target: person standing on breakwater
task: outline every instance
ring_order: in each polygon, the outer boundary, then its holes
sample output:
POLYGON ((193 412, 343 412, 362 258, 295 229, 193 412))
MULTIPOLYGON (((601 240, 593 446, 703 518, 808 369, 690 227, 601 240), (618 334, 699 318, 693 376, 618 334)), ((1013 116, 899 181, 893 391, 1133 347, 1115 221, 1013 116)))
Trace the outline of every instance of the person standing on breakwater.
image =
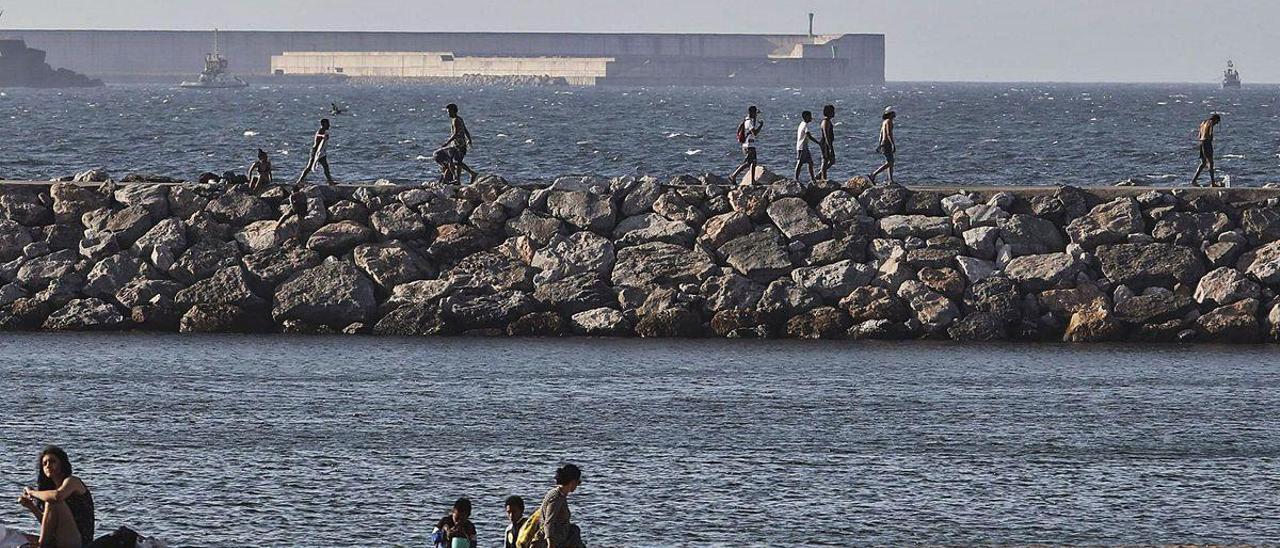
POLYGON ((1191 182, 1192 186, 1200 186, 1198 180, 1206 166, 1209 170, 1210 186, 1217 186, 1214 162, 1214 139, 1215 127, 1221 122, 1221 116, 1215 112, 1211 117, 1201 122, 1198 129, 1200 163, 1191 182))
POLYGON ((509 524, 505 530, 504 539, 504 548, 517 548, 518 537, 526 520, 524 516, 525 503, 522 497, 515 495, 511 495, 505 500, 504 507, 505 512, 509 520, 509 524))
POLYGON ((328 184, 333 185, 337 184, 332 177, 327 159, 327 148, 331 137, 330 128, 330 121, 323 118, 320 122, 320 129, 316 132, 307 165, 294 185, 300 185, 305 183, 308 176, 318 165, 322 167, 328 184))
POLYGON ((451 103, 445 106, 452 124, 449 137, 434 154, 434 158, 441 166, 443 177, 445 183, 456 182, 461 185, 461 172, 465 171, 470 174, 471 182, 475 182, 477 172, 465 164, 464 160, 469 147, 474 143, 463 119, 458 114, 458 108, 456 104, 451 103))
POLYGON ((794 179, 798 182, 800 178, 802 166, 807 164, 811 183, 815 182, 816 178, 814 165, 811 153, 808 144, 811 141, 817 143, 822 147, 822 143, 813 136, 811 132, 812 122, 812 113, 809 111, 803 111, 801 115, 802 120, 797 128, 797 141, 796 145, 797 155, 797 161, 794 172, 794 179))
POLYGON ((272 184, 272 165, 266 152, 262 149, 257 149, 257 160, 250 167, 248 172, 250 192, 255 193, 272 184))
POLYGON ((823 108, 823 119, 820 125, 821 136, 820 143, 820 148, 823 158, 820 174, 821 181, 828 181, 828 170, 835 164, 834 133, 834 124, 833 119, 835 115, 835 106, 826 104, 823 108))
POLYGON ((886 162, 869 176, 871 181, 875 185, 876 176, 883 172, 888 171, 888 184, 894 184, 894 169, 896 146, 894 135, 894 122, 896 114, 892 107, 888 107, 882 117, 882 122, 880 131, 879 144, 876 151, 884 155, 886 162))
POLYGON ((759 111, 755 105, 748 107, 748 116, 737 128, 737 138, 743 149, 745 157, 743 162, 733 173, 730 177, 731 180, 736 180, 743 169, 749 169, 748 178, 748 184, 755 185, 756 167, 758 162, 757 153, 757 142, 758 136, 763 126, 763 122, 759 118, 759 111))
POLYGON ((55 446, 49 446, 41 452, 37 466, 37 486, 35 490, 24 487, 18 502, 32 513, 41 524, 40 535, 26 535, 29 542, 41 547, 60 548, 79 548, 93 541, 95 525, 94 505, 92 495, 88 488, 73 472, 73 467, 65 451, 55 446))
POLYGON ((547 548, 585 548, 579 527, 571 523, 571 515, 566 497, 581 485, 581 469, 573 464, 566 464, 556 470, 555 479, 557 485, 546 494, 538 510, 541 521, 540 531, 535 538, 535 546, 547 548))
POLYGON ((432 535, 433 547, 444 548, 476 548, 476 528, 470 520, 472 509, 472 502, 467 498, 460 498, 455 501, 449 515, 439 520, 432 535))

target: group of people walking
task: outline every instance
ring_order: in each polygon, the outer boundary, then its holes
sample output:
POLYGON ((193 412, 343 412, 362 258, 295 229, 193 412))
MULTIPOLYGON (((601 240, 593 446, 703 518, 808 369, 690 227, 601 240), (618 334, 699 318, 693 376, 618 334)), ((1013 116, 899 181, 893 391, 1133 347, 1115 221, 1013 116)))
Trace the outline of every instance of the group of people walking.
MULTIPOLYGON (((801 112, 801 120, 796 131, 796 161, 793 179, 800 182, 803 168, 807 166, 810 182, 828 179, 829 171, 836 161, 835 140, 835 106, 828 104, 822 108, 823 118, 819 124, 815 135, 812 112, 808 110, 801 112), (815 173, 815 162, 809 146, 810 142, 818 144, 821 155, 821 165, 815 173)), ((748 107, 747 116, 738 126, 736 134, 744 155, 744 160, 729 177, 736 181, 745 169, 747 174, 744 180, 746 184, 755 184, 758 172, 759 157, 758 144, 764 126, 760 111, 756 105, 748 107)), ((874 183, 877 176, 887 171, 889 184, 893 182, 894 155, 897 147, 893 131, 896 114, 892 106, 883 112, 877 151, 885 157, 885 163, 869 175, 874 183)))
MULTIPOLYGON (((93 497, 87 485, 75 473, 67 452, 57 446, 48 446, 39 454, 35 487, 23 486, 16 502, 31 512, 39 524, 38 533, 24 535, 30 548, 80 548, 95 545, 95 509, 93 497)), ((585 548, 580 528, 572 522, 567 498, 582 484, 582 471, 576 464, 566 464, 555 470, 555 485, 544 496, 540 504, 530 516, 526 517, 524 498, 512 495, 505 500, 504 509, 509 522, 504 537, 504 548, 585 548)), ((468 498, 461 498, 454 503, 450 513, 436 523, 431 535, 432 548, 477 548, 477 529, 471 520, 472 504, 468 498)))

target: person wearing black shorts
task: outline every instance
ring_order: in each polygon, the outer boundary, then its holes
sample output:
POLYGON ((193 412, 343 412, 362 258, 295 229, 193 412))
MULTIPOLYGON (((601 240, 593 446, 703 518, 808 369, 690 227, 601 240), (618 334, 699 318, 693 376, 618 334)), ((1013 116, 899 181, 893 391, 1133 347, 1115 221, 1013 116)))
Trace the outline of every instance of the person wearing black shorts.
POLYGON ((875 183, 876 176, 883 172, 888 171, 888 183, 893 185, 894 179, 894 166, 895 162, 896 142, 894 135, 894 121, 896 117, 896 113, 890 106, 882 116, 882 121, 880 138, 877 152, 883 154, 886 160, 884 164, 871 174, 870 178, 872 183, 875 183))
POLYGON ((477 172, 467 165, 464 161, 468 148, 473 144, 471 136, 463 120, 458 114, 458 106, 452 103, 447 105, 446 109, 451 120, 451 131, 449 137, 433 155, 436 162, 441 165, 443 182, 447 183, 454 182, 461 183, 461 171, 470 173, 472 184, 476 180, 477 172))
POLYGON ((834 146, 834 124, 833 119, 835 115, 835 106, 826 104, 823 108, 823 119, 820 126, 820 148, 823 158, 820 174, 820 178, 825 181, 828 180, 828 171, 835 163, 836 156, 834 146))
POLYGON ((747 184, 751 185, 755 184, 756 168, 758 164, 757 153, 757 142, 763 123, 759 118, 759 111, 755 105, 748 107, 748 115, 738 127, 739 138, 745 157, 743 163, 738 166, 730 177, 731 180, 737 180, 738 176, 744 169, 748 169, 747 184))
POLYGON ((1192 186, 1199 186, 1198 179, 1203 171, 1207 166, 1210 176, 1210 186, 1217 186, 1214 164, 1214 130, 1221 120, 1221 116, 1215 113, 1208 119, 1201 122, 1198 130, 1200 163, 1191 182, 1192 186))

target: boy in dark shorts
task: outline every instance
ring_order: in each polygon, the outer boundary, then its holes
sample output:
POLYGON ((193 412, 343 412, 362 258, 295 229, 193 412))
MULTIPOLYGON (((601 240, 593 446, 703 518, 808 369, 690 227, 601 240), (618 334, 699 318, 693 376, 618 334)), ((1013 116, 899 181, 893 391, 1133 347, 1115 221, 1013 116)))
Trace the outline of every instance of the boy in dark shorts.
POLYGON ((834 136, 834 126, 835 106, 826 104, 823 108, 823 119, 820 126, 820 148, 823 158, 820 174, 820 178, 825 181, 828 180, 828 171, 835 163, 834 136))

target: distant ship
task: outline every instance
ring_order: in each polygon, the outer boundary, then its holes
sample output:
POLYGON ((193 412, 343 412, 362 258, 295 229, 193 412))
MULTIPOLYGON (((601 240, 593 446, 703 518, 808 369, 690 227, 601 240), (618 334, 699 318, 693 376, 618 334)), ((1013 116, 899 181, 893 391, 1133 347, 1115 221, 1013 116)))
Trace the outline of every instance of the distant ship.
POLYGON ((1232 61, 1228 59, 1227 68, 1224 72, 1222 84, 1222 89, 1237 89, 1242 87, 1239 72, 1235 69, 1232 61))
POLYGON ((245 88, 248 84, 239 78, 230 73, 228 69, 230 62, 219 53, 218 30, 214 29, 214 43, 213 52, 206 55, 204 69, 197 81, 187 81, 180 84, 180 88, 199 89, 216 89, 245 88))
POLYGON ((22 39, 0 39, 0 87, 61 88, 86 87, 97 87, 105 85, 101 80, 91 78, 66 69, 53 69, 46 61, 46 52, 38 49, 28 48, 22 39))

